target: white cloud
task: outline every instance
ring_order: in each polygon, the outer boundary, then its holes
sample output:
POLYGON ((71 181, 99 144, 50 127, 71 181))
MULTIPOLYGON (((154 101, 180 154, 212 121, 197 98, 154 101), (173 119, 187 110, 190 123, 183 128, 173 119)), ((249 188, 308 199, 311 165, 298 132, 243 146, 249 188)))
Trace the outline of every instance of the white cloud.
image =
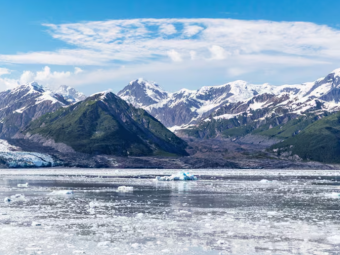
POLYGON ((170 24, 164 24, 159 27, 159 31, 164 34, 171 35, 171 34, 175 34, 177 31, 174 25, 170 24))
POLYGON ((221 47, 217 45, 214 45, 210 47, 209 50, 211 53, 211 59, 216 60, 222 60, 226 58, 227 54, 225 50, 221 47))
POLYGON ((186 26, 183 32, 183 35, 190 37, 197 34, 198 33, 204 29, 203 27, 194 25, 190 25, 186 26))
POLYGON ((0 68, 0 76, 8 74, 10 74, 10 70, 6 68, 0 68))
POLYGON ((197 55, 196 51, 191 51, 189 52, 191 60, 195 60, 197 55))
POLYGON ((44 24, 54 38, 74 46, 76 49, 64 49, 46 52, 39 52, 19 53, 15 55, 0 55, 0 63, 26 63, 62 65, 109 65, 118 61, 123 61, 128 64, 137 61, 153 61, 161 59, 167 56, 169 51, 174 50, 189 59, 187 52, 193 51, 197 52, 197 59, 208 59, 207 54, 212 45, 217 45, 227 52, 243 55, 263 54, 270 55, 274 54, 279 58, 286 55, 309 57, 315 59, 325 59, 340 60, 340 30, 321 25, 305 22, 287 22, 251 21, 228 19, 134 19, 130 20, 116 20, 62 24, 58 25, 52 24, 44 24), (164 38, 165 34, 174 36, 164 38))
POLYGON ((168 56, 170 57, 172 61, 177 62, 181 62, 182 60, 181 54, 174 50, 171 50, 167 52, 168 56))
POLYGON ((81 68, 77 67, 75 67, 75 69, 74 73, 77 74, 84 72, 81 68))
POLYGON ((78 67, 75 67, 74 72, 66 71, 54 71, 52 72, 50 67, 46 66, 40 71, 35 72, 29 71, 24 71, 18 79, 10 78, 0 78, 0 91, 7 89, 12 88, 18 85, 27 84, 31 82, 35 81, 45 86, 51 87, 51 88, 59 86, 63 84, 68 84, 74 78, 78 78, 80 74, 84 72, 83 70, 78 67))
MULTIPOLYGON (((45 85, 56 85, 65 84, 77 86, 83 84, 87 84, 146 76, 151 78, 162 75, 170 80, 179 73, 182 80, 193 78, 192 84, 197 84, 198 73, 204 73, 204 78, 213 80, 217 78, 228 81, 236 77, 245 79, 249 73, 257 77, 262 73, 263 81, 268 81, 282 79, 282 83, 287 82, 288 73, 290 78, 299 77, 299 70, 306 74, 307 67, 314 71, 310 75, 324 75, 324 70, 332 70, 340 66, 340 30, 326 26, 305 22, 288 22, 252 21, 229 19, 133 19, 129 20, 115 20, 59 24, 44 24, 52 37, 71 46, 66 49, 57 49, 49 51, 18 53, 13 55, 0 54, 0 63, 11 64, 9 63, 25 64, 25 69, 29 71, 28 64, 71 66, 75 70, 67 71, 52 71, 46 67, 38 72, 25 71, 18 79, 12 79, 0 77, 0 88, 14 86, 17 82, 24 83, 35 80, 45 85), (263 70, 278 70, 271 77, 268 72, 264 73, 263 70), (295 75, 290 76, 293 67, 295 75), (86 65, 86 71, 81 70, 86 65)), ((7 69, 2 71, 2 75, 8 74, 7 69)), ((70 70, 70 66, 63 69, 70 70)), ((209 83, 204 85, 213 85, 209 83)))
POLYGON ((19 80, 18 84, 27 84, 33 81, 34 81, 35 77, 35 74, 33 72, 29 71, 24 71, 21 76, 19 80))

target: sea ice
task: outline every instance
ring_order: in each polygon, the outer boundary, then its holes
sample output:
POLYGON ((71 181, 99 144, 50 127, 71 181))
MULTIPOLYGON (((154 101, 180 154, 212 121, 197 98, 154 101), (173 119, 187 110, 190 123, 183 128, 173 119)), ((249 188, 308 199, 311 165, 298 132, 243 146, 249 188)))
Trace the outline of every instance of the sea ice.
POLYGON ((67 195, 73 195, 73 191, 71 190, 56 190, 52 192, 51 191, 50 195, 62 196, 67 195))
POLYGON ((326 194, 326 197, 339 199, 340 197, 340 193, 332 192, 333 193, 326 194))
POLYGON ((182 181, 197 180, 197 177, 188 173, 183 172, 179 172, 176 174, 174 174, 170 176, 166 176, 162 177, 158 176, 156 178, 157 181, 182 181))
POLYGON ((18 184, 17 187, 23 188, 27 188, 28 187, 28 183, 24 183, 26 184, 18 184))
POLYGON ((133 192, 133 187, 123 186, 119 186, 117 190, 119 192, 133 192))
POLYGON ((272 182, 266 179, 263 179, 258 182, 263 183, 270 183, 272 182))
POLYGON ((32 222, 32 224, 30 225, 35 226, 42 226, 42 224, 38 222, 32 222))
POLYGON ((20 194, 15 194, 17 195, 13 195, 9 197, 7 197, 4 199, 4 203, 8 203, 7 204, 14 202, 26 201, 24 200, 26 200, 24 195, 20 194))
POLYGON ((278 182, 279 181, 275 180, 270 181, 272 180, 263 179, 259 181, 260 183, 265 184, 273 184, 278 182))

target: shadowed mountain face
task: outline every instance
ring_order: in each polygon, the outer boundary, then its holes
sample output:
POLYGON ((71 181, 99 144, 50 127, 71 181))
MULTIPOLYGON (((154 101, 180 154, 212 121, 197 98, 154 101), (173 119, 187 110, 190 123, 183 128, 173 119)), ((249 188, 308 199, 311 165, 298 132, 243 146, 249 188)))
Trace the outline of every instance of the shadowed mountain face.
POLYGON ((186 143, 171 132, 158 121, 142 109, 138 109, 130 105, 112 93, 99 93, 89 97, 83 101, 65 108, 61 108, 53 113, 47 114, 29 124, 25 131, 26 137, 33 138, 37 136, 41 136, 47 139, 51 139, 56 143, 62 143, 71 147, 75 151, 92 154, 101 154, 125 156, 130 155, 140 156, 145 155, 187 155, 185 149, 186 143))
POLYGON ((302 131, 290 137, 284 141, 274 145, 270 148, 279 156, 285 156, 287 157, 296 155, 305 160, 310 160, 331 163, 340 163, 340 112, 328 116, 314 122, 305 127, 302 131))

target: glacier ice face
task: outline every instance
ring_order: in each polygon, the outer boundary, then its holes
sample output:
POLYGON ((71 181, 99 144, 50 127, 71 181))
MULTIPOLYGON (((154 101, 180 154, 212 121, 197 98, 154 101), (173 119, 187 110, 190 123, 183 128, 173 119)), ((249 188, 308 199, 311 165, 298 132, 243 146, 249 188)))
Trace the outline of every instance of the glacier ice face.
POLYGON ((5 162, 7 166, 11 168, 32 167, 49 167, 54 166, 54 161, 52 157, 50 155, 46 154, 39 153, 33 152, 13 151, 9 151, 7 152, 0 152, 0 158, 2 158, 5 162))

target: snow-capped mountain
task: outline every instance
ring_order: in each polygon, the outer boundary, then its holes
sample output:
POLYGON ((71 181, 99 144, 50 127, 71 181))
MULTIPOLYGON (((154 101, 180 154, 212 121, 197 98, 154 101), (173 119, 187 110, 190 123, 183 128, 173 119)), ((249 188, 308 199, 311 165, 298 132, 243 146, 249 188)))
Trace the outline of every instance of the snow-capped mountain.
POLYGON ((54 91, 55 93, 63 96, 65 100, 71 103, 73 103, 85 100, 86 98, 86 97, 83 93, 79 92, 75 89, 71 87, 65 85, 61 85, 58 89, 54 91))
POLYGON ((196 124, 202 121, 208 121, 212 117, 215 119, 229 119, 245 113, 249 116, 254 115, 254 111, 261 110, 261 114, 257 113, 256 116, 252 116, 252 120, 263 119, 269 116, 276 115, 281 116, 288 113, 295 115, 299 115, 303 114, 307 111, 311 111, 316 113, 326 111, 331 112, 340 110, 340 69, 337 69, 325 77, 314 82, 310 82, 302 84, 275 86, 268 84, 256 85, 248 83, 244 81, 236 81, 217 86, 207 86, 197 90, 191 90, 183 89, 174 93, 168 93, 164 91, 157 85, 157 91, 161 91, 163 96, 156 99, 158 100, 150 100, 148 89, 143 84, 149 84, 145 80, 141 83, 134 81, 124 88, 118 95, 125 100, 137 107, 141 107, 145 109, 169 128, 173 130, 177 128, 196 124), (135 93, 135 91, 144 91, 144 93, 135 93))
POLYGON ((156 104, 168 98, 169 94, 161 89, 156 83, 147 81, 140 77, 139 79, 132 81, 122 90, 118 93, 119 97, 138 108, 144 108, 150 105, 156 104))
POLYGON ((18 86, 13 89, 2 92, 0 92, 0 138, 9 138, 15 135, 19 130, 27 125, 31 121, 41 116, 46 113, 55 111, 59 108, 71 104, 60 94, 58 94, 42 86, 35 82, 33 82, 27 85, 22 85, 18 86))

